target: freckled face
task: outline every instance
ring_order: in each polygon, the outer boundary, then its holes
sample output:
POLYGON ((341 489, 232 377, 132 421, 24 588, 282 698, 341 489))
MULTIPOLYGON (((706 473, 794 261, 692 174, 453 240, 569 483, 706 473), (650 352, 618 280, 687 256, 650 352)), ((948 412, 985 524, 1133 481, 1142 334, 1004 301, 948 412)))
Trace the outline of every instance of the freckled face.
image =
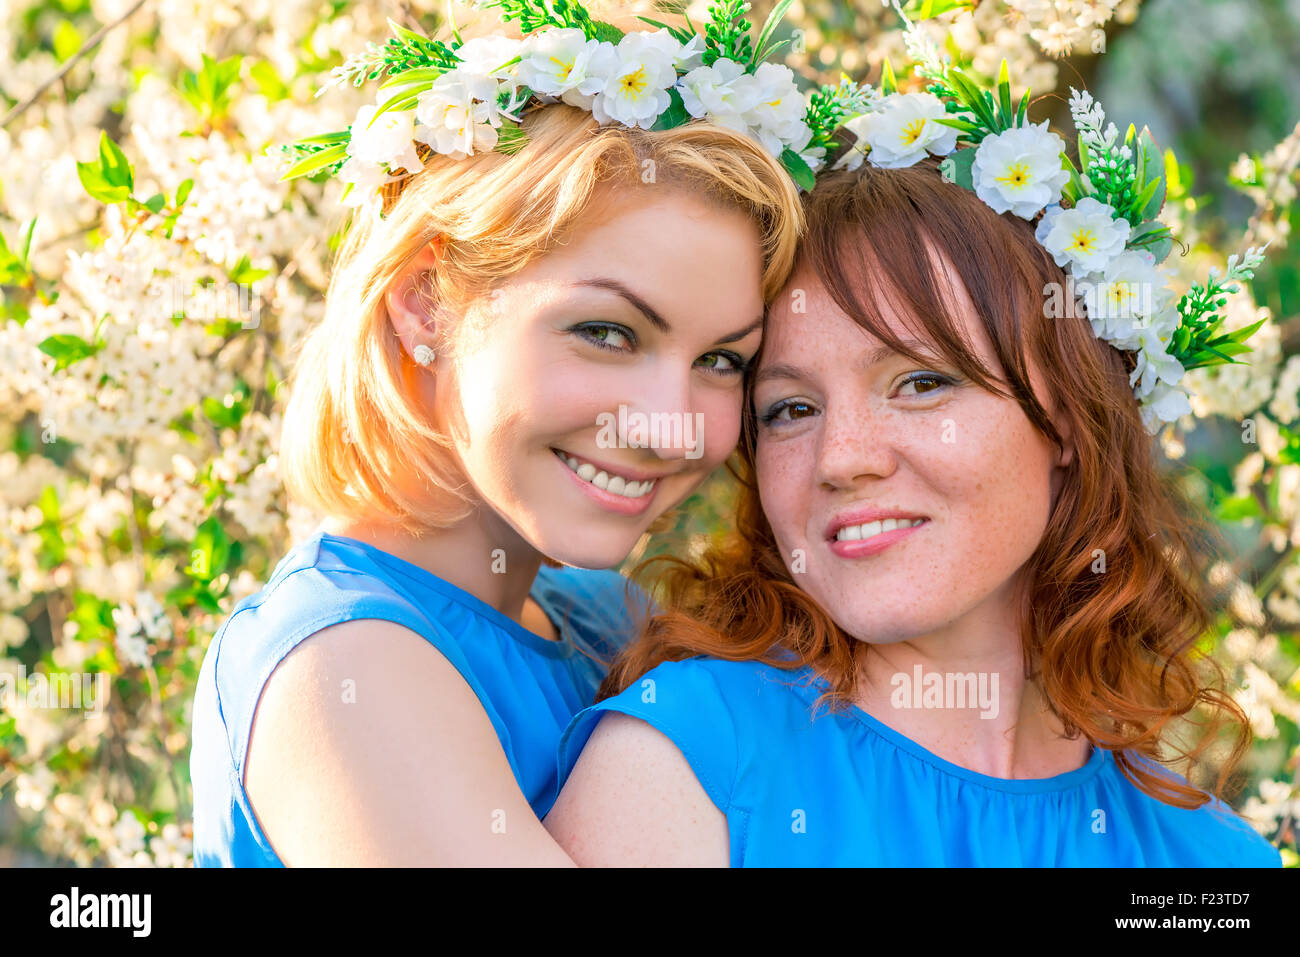
MULTIPOLYGON (((1029 420, 1015 400, 994 395, 965 378, 927 345, 913 346, 935 359, 922 365, 890 349, 843 313, 811 272, 800 269, 773 305, 755 388, 754 408, 759 420, 756 465, 761 502, 794 582, 820 603, 849 635, 873 643, 891 643, 933 634, 1009 601, 1014 578, 1042 539, 1059 479, 1058 450, 1029 420), (857 539, 876 531, 864 510, 882 510, 911 516, 894 531, 857 539), (791 310, 795 289, 805 292, 802 311, 791 310)), ((999 380, 1004 373, 956 273, 947 268, 954 304, 971 347, 999 380)), ((912 338, 898 314, 884 313, 890 329, 904 339, 912 338)), ((1045 395, 1031 369, 1036 395, 1045 395)))

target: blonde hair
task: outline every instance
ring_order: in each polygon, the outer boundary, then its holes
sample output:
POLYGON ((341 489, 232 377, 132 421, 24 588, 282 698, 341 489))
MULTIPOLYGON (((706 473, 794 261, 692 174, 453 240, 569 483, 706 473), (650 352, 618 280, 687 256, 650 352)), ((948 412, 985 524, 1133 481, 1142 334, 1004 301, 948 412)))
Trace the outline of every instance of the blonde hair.
MULTIPOLYGON (((414 377, 420 370, 404 351, 388 316, 384 295, 416 255, 437 238, 441 240, 440 264, 430 272, 428 291, 440 314, 462 315, 468 304, 566 239, 599 189, 643 189, 642 171, 653 168, 655 188, 680 187, 722 209, 739 211, 757 226, 763 249, 762 299, 770 303, 790 273, 803 220, 798 193, 788 173, 758 143, 743 134, 700 120, 660 132, 597 124, 589 112, 558 103, 533 110, 523 118, 528 143, 514 156, 490 150, 456 161, 418 147, 427 163, 418 174, 384 188, 384 218, 363 207, 350 223, 331 276, 323 321, 305 337, 291 376, 290 398, 284 415, 279 462, 288 497, 319 513, 358 520, 395 523, 411 533, 456 523, 471 513, 473 502, 449 436, 432 426, 419 400, 414 377)), ((447 323, 439 321, 439 340, 445 339, 447 323)))

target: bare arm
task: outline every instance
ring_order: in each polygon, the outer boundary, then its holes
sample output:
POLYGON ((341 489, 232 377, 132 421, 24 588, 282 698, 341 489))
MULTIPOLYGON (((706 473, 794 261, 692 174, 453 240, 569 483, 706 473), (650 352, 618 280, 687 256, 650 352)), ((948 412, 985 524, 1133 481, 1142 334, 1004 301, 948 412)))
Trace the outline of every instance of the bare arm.
POLYGON ((671 740, 643 720, 611 711, 599 720, 556 802, 544 821, 546 829, 579 866, 728 866, 730 857, 727 818, 710 800, 687 761, 671 740))
POLYGON ((246 762, 245 786, 259 823, 283 863, 295 866, 572 866, 572 862, 542 827, 520 790, 490 720, 472 689, 446 658, 418 634, 395 623, 376 619, 358 619, 326 628, 300 643, 274 670, 257 705, 246 762))

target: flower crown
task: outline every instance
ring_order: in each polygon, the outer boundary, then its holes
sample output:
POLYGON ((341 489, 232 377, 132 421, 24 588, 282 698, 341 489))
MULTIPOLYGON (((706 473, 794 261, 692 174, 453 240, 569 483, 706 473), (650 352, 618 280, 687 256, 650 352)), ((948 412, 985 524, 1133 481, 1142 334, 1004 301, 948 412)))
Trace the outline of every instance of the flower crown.
POLYGON ((379 201, 382 187, 418 172, 431 152, 461 159, 481 151, 517 152, 527 140, 520 123, 524 111, 558 101, 590 111, 599 123, 658 130, 672 128, 700 117, 749 135, 780 161, 800 188, 810 189, 840 123, 866 106, 863 89, 845 79, 837 86, 823 86, 806 99, 788 66, 763 61, 787 41, 774 42, 774 30, 793 0, 779 1, 754 42, 750 42, 746 0, 714 0, 703 36, 687 20, 685 31, 641 16, 655 31, 625 33, 613 25, 595 20, 575 0, 474 0, 477 9, 497 8, 505 21, 518 20, 523 39, 494 35, 463 41, 453 22, 451 42, 436 41, 388 20, 395 37, 348 58, 317 93, 351 81, 355 87, 386 74, 377 103, 361 107, 348 130, 310 137, 278 148, 293 162, 280 179, 336 174, 347 184, 339 200, 347 207, 379 201))
POLYGON ((1237 363, 1233 356, 1252 351, 1244 342, 1265 320, 1233 332, 1218 333, 1227 294, 1239 291, 1234 281, 1253 278, 1267 245, 1230 257, 1222 277, 1213 269, 1206 284, 1195 283, 1175 305, 1161 264, 1173 249, 1172 231, 1157 220, 1165 201, 1162 155, 1146 127, 1138 135, 1130 125, 1123 143, 1092 95, 1072 89, 1069 107, 1078 136, 1079 167, 1065 154, 1066 143, 1044 123, 1036 126, 1026 121, 1029 92, 1013 105, 1006 61, 1002 65, 995 93, 984 90, 942 56, 932 40, 909 21, 895 0, 885 0, 904 21, 906 46, 918 74, 930 81, 927 93, 898 93, 892 69, 886 61, 880 91, 868 95, 867 109, 842 124, 857 140, 835 163, 835 168, 855 169, 865 160, 880 168, 910 167, 930 154, 942 157, 943 178, 969 189, 995 211, 1038 221, 1035 237, 1069 275, 1086 308, 1095 335, 1118 349, 1136 353, 1136 365, 1129 378, 1150 434, 1192 410, 1182 380, 1185 372, 1201 367, 1237 363))

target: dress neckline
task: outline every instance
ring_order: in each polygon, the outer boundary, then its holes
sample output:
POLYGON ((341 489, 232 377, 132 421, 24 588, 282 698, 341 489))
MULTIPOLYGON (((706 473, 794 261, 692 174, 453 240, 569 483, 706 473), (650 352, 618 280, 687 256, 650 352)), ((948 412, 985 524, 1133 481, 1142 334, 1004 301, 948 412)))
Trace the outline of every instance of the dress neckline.
MULTIPOLYGON (((1079 768, 1049 777, 1039 778, 1006 779, 984 774, 955 764, 937 755, 855 705, 850 704, 846 715, 912 758, 932 766, 939 771, 988 789, 1021 794, 1035 794, 1065 791, 1085 784, 1095 778, 1112 759, 1106 750, 1093 745, 1088 760, 1079 768)), ((808 679, 795 685, 796 692, 811 706, 822 692, 829 690, 829 683, 809 665, 801 671, 808 679)))
POLYGON ((545 594, 543 577, 553 570, 543 564, 530 587, 529 595, 535 600, 550 620, 560 638, 554 642, 532 632, 473 594, 445 580, 426 569, 365 541, 318 530, 314 537, 361 549, 381 564, 450 600, 454 601, 501 629, 526 646, 552 658, 568 658, 579 652, 566 625, 568 616, 561 614, 548 601, 545 594))

